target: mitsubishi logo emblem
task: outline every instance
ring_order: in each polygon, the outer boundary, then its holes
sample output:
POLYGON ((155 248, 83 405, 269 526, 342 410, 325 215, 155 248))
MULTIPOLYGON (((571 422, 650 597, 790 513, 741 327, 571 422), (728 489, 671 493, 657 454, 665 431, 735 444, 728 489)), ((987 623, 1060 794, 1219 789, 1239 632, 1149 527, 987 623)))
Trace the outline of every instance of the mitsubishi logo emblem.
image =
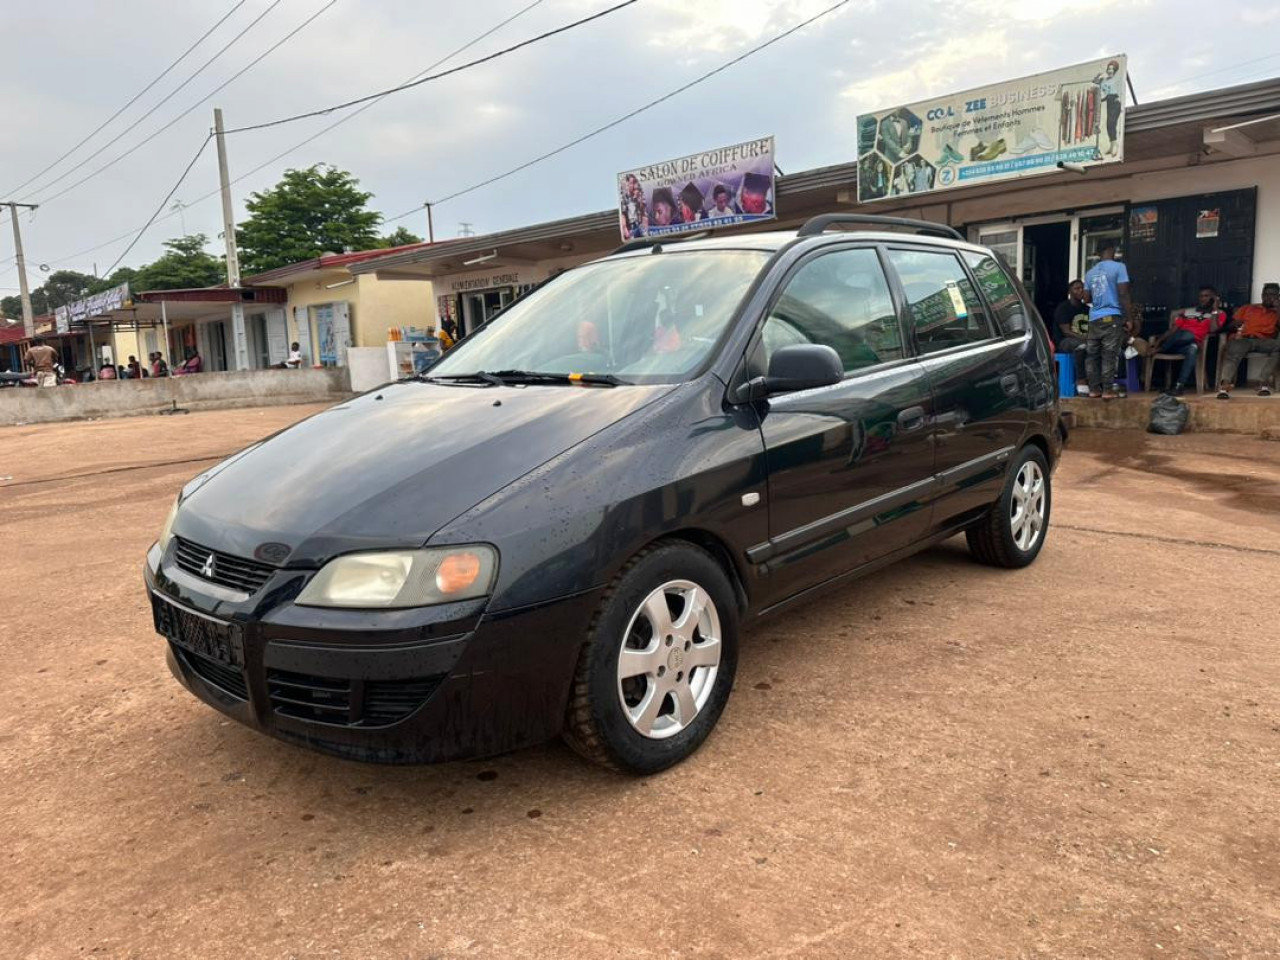
POLYGON ((215 554, 210 553, 200 570, 201 576, 207 579, 213 579, 215 571, 215 554))

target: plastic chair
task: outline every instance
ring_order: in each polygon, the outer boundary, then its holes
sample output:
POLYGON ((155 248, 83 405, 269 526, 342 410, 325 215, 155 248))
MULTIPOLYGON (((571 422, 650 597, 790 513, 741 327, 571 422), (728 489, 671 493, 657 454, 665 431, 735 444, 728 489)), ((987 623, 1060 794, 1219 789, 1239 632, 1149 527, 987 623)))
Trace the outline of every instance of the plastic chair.
POLYGON ((1057 364, 1057 369, 1059 392, 1059 397, 1076 397, 1076 376, 1074 364, 1074 355, 1070 353, 1055 353, 1054 357, 1057 364))
MULTIPOLYGON (((1152 391, 1154 369, 1156 361, 1168 361, 1182 363, 1183 359, 1181 354, 1158 352, 1153 351, 1147 355, 1145 375, 1146 389, 1152 391)), ((1206 341, 1199 349, 1195 366, 1196 389, 1199 394, 1207 393, 1206 373, 1207 349, 1208 341, 1206 337, 1206 341)), ((1175 320, 1181 310, 1170 311, 1168 330, 1175 330, 1175 320)), ((1176 375, 1170 372, 1170 376, 1176 375)))

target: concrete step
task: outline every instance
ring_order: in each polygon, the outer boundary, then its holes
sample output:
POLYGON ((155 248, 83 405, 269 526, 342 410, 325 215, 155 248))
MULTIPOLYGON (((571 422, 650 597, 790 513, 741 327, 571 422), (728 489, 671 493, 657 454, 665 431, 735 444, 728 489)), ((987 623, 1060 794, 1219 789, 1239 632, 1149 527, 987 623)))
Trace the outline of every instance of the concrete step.
MULTIPOLYGON (((1257 397, 1252 389, 1237 389, 1229 401, 1217 400, 1214 394, 1200 395, 1189 394, 1180 398, 1191 409, 1186 432, 1243 434, 1268 439, 1280 440, 1280 394, 1265 398, 1257 397)), ((1148 423, 1151 404, 1158 393, 1138 393, 1121 400, 1106 401, 1086 398, 1062 398, 1063 413, 1071 413, 1076 428, 1128 429, 1146 430, 1148 423)))

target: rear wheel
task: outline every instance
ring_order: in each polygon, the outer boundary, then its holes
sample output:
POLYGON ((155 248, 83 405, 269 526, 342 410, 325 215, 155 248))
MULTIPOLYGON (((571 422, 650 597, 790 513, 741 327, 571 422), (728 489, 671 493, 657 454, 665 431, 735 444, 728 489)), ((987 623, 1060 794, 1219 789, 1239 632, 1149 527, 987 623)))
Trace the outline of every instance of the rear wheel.
POLYGON ((1002 493, 987 515, 966 533, 971 552, 983 563, 1006 568, 1022 568, 1033 562, 1043 546, 1048 530, 1052 499, 1051 478, 1046 458, 1038 447, 1030 444, 1020 452, 1012 464, 1002 493))
POLYGON ((732 686, 737 660, 737 608, 730 580, 713 557, 689 543, 672 541, 647 549, 631 561, 609 588, 593 621, 579 661, 567 713, 565 740, 585 758, 628 772, 647 774, 669 767, 693 753, 707 737, 722 712, 732 686))

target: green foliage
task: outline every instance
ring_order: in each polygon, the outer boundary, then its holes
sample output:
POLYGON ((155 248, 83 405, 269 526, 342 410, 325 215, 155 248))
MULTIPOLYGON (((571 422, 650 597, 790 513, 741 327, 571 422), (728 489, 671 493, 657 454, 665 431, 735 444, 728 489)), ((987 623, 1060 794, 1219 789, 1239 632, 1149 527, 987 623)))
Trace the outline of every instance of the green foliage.
MULTIPOLYGON (((208 239, 203 233, 165 241, 166 252, 154 262, 132 272, 133 276, 122 278, 128 280, 133 291, 177 289, 213 286, 225 281, 225 268, 223 259, 212 255, 204 249, 208 239)), ((116 270, 111 279, 121 275, 124 270, 116 270)))
POLYGON ((403 226, 399 226, 392 232, 382 237, 378 246, 384 248, 402 246, 421 243, 423 239, 416 235, 403 226))
POLYGON ((374 249, 382 245, 376 230, 382 219, 381 214, 365 209, 371 194, 358 189, 358 181, 349 173, 324 164, 317 164, 302 170, 290 169, 276 186, 264 192, 252 194, 245 203, 250 215, 237 230, 242 272, 249 275, 317 257, 325 253, 374 249))

